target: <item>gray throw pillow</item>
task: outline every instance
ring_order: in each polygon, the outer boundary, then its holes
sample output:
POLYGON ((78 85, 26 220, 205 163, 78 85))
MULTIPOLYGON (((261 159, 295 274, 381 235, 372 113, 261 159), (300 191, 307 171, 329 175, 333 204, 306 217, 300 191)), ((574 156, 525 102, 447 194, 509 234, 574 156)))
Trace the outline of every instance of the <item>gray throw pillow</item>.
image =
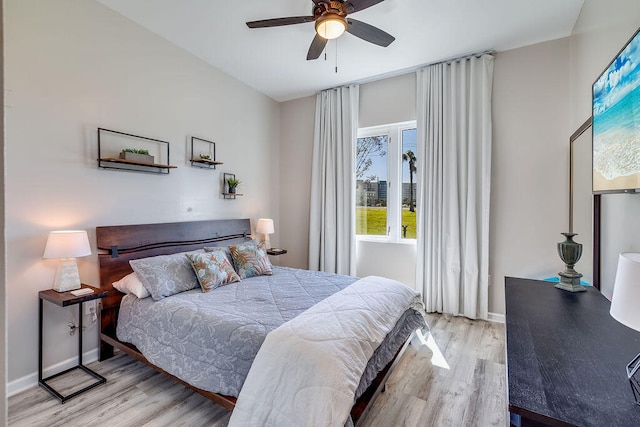
POLYGON ((137 274, 144 287, 148 290, 152 297, 156 301, 175 294, 193 289, 200 286, 197 278, 193 270, 191 263, 185 254, 202 253, 203 250, 179 253, 132 260, 130 262, 131 267, 137 274))

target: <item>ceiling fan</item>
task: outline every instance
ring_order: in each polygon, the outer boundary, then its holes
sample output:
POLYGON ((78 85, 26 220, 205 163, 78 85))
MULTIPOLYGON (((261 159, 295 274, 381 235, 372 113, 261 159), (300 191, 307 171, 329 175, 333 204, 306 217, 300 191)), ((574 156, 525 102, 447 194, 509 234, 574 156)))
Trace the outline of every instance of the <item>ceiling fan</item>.
POLYGON ((307 55, 307 60, 317 59, 325 48, 327 41, 341 36, 345 31, 368 42, 384 47, 390 45, 396 38, 382 30, 369 24, 347 17, 347 15, 360 11, 379 3, 385 0, 344 0, 340 1, 312 0, 314 4, 311 16, 296 16, 253 21, 246 23, 249 28, 259 28, 289 25, 315 21, 316 34, 312 42, 307 55))

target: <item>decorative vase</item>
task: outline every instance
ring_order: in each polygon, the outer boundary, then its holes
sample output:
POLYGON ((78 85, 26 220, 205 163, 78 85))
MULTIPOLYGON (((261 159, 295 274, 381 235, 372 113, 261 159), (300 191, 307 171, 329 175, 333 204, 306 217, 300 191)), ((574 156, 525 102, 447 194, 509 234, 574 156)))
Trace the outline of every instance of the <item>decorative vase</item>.
POLYGON ((236 187, 229 187, 228 191, 230 195, 231 194, 235 194, 236 192, 236 187))
POLYGON ((577 292, 586 291, 585 287, 580 284, 580 280, 583 275, 575 271, 574 267, 582 255, 582 244, 578 243, 573 240, 573 237, 577 235, 576 233, 560 233, 565 236, 566 240, 557 244, 558 253, 561 259, 565 264, 565 270, 558 273, 560 281, 554 287, 572 292, 577 292))

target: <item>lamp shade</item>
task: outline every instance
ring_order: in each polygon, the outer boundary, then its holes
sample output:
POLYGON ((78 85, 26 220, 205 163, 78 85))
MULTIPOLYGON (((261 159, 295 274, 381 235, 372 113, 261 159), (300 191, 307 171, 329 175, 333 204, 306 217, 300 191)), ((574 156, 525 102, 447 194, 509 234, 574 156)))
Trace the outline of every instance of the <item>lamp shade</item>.
POLYGON ((619 322, 635 330, 640 331, 640 311, 639 307, 640 301, 640 253, 620 253, 610 311, 611 316, 619 322))
POLYGON ((49 234, 45 248, 43 258, 73 258, 91 255, 91 250, 88 238, 87 232, 83 230, 67 230, 65 231, 53 231, 49 234))
POLYGON ((262 218, 264 219, 258 219, 256 230, 257 233, 266 234, 273 234, 274 232, 274 224, 272 219, 268 219, 262 218))

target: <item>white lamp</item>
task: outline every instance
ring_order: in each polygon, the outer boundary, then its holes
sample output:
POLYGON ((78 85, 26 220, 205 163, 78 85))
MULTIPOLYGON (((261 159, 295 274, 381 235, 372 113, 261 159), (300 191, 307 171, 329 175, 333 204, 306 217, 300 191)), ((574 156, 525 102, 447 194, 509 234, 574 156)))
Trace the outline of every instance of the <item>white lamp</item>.
POLYGON ((264 234, 264 240, 267 250, 271 248, 270 244, 269 235, 274 233, 274 224, 272 219, 263 218, 258 220, 256 228, 256 232, 259 233, 264 234))
MULTIPOLYGON (((640 331, 640 253, 620 253, 610 311, 611 316, 619 322, 637 331, 640 331)), ((640 368, 640 353, 626 367, 628 376, 636 403, 640 405, 640 380, 635 376, 640 368)))
POLYGON ((57 269, 53 289, 58 292, 63 292, 78 289, 81 287, 77 265, 75 258, 91 255, 91 250, 88 239, 87 232, 83 230, 69 230, 65 231, 51 231, 48 237, 44 253, 43 258, 55 258, 62 259, 57 269))

